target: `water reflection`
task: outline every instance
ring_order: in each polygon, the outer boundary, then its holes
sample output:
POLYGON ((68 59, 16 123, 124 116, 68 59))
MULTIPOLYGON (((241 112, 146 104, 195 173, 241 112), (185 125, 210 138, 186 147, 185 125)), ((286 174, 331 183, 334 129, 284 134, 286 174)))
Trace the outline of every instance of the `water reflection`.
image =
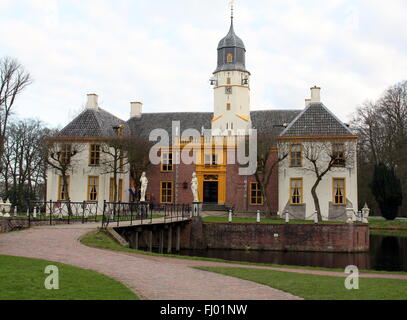
POLYGON ((359 269, 372 270, 399 271, 407 271, 407 237, 377 236, 371 236, 371 248, 369 253, 356 253, 352 254, 344 253, 301 252, 282 252, 260 251, 215 250, 184 250, 180 253, 184 255, 218 258, 228 260, 286 265, 307 266, 331 268, 344 268, 349 265, 357 265, 359 269))
POLYGON ((375 243, 375 248, 372 248, 376 254, 372 257, 372 261, 373 269, 380 270, 386 270, 393 271, 404 270, 403 265, 403 259, 402 248, 400 247, 400 243, 403 238, 392 237, 387 235, 386 237, 382 237, 380 242, 375 243))

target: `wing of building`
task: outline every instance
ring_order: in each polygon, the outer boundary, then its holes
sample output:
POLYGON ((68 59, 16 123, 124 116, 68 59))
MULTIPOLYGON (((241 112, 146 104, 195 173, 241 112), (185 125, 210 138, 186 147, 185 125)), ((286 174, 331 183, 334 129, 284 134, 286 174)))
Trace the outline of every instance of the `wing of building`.
MULTIPOLYGON (((148 140, 154 129, 161 129, 173 136, 182 137, 185 130, 192 130, 202 136, 206 135, 206 130, 210 130, 210 137, 224 139, 218 141, 230 141, 231 137, 252 137, 254 131, 263 138, 274 142, 268 160, 273 169, 269 179, 258 180, 265 173, 257 171, 258 174, 241 175, 241 163, 231 163, 229 158, 236 157, 237 143, 231 152, 230 146, 215 143, 209 147, 202 138, 201 154, 195 156, 193 164, 180 161, 178 151, 188 143, 173 144, 159 150, 160 164, 150 164, 146 170, 148 181, 147 199, 156 205, 172 203, 192 203, 191 180, 193 173, 197 173, 199 200, 216 208, 231 207, 240 212, 268 211, 298 219, 312 219, 318 206, 325 219, 345 220, 347 206, 357 210, 357 187, 356 154, 352 154, 357 138, 321 101, 319 87, 311 87, 311 99, 307 99, 306 107, 293 110, 274 110, 252 111, 250 99, 250 73, 246 67, 246 48, 242 40, 236 34, 232 17, 229 33, 219 42, 217 50, 218 63, 210 81, 214 92, 213 112, 153 113, 143 112, 143 105, 139 102, 131 102, 130 119, 125 122, 99 107, 96 94, 89 95, 86 109, 54 138, 62 144, 80 144, 82 150, 71 157, 78 161, 70 170, 69 185, 63 185, 59 171, 51 168, 48 172, 48 199, 67 200, 67 190, 71 201, 96 201, 102 203, 113 199, 112 173, 107 173, 102 166, 101 146, 105 139, 117 136, 119 127, 122 135, 148 140), (317 149, 309 146, 319 146, 319 156, 315 161, 310 154, 317 149), (321 178, 317 177, 330 163, 330 168, 321 178), (318 179, 320 183, 313 194, 312 190, 318 179), (174 133, 174 123, 178 123, 180 127, 174 133)), ((130 170, 127 166, 117 179, 120 201, 138 200, 131 195, 137 194, 138 181, 130 179, 130 170)))

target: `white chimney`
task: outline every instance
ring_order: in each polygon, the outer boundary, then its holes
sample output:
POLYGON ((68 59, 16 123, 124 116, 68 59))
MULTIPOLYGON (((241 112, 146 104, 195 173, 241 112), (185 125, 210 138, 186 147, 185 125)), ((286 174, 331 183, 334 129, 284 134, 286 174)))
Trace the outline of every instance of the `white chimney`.
POLYGON ((311 99, 305 99, 305 107, 306 107, 311 103, 311 99))
POLYGON ((140 102, 131 102, 131 109, 130 118, 141 118, 142 114, 142 108, 143 104, 140 102))
POLYGON ((311 103, 320 103, 321 101, 320 93, 322 88, 315 86, 311 88, 311 103))
POLYGON ((86 108, 91 109, 98 109, 98 95, 94 94, 88 94, 87 97, 88 100, 87 101, 86 108))

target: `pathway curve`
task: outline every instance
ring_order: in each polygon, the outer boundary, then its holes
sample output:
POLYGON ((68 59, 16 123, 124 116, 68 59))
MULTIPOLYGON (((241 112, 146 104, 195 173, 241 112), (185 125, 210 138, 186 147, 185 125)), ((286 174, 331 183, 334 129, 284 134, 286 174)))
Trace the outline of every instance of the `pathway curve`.
MULTIPOLYGON (((0 254, 43 259, 63 263, 97 271, 121 281, 134 291, 140 298, 158 300, 288 300, 301 299, 290 294, 262 285, 252 282, 218 274, 193 269, 190 261, 178 259, 156 259, 156 257, 103 250, 88 247, 81 244, 78 239, 83 235, 96 228, 100 224, 86 224, 84 225, 71 225, 35 227, 24 231, 0 234, 0 254), (183 264, 181 261, 189 262, 183 264)), ((199 263, 195 265, 205 265, 205 263, 199 263)))

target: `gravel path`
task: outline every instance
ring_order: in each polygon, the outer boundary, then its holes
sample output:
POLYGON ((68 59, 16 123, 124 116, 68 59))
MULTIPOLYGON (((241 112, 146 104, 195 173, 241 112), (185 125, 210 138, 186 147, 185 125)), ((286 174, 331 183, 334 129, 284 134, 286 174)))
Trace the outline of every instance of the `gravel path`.
POLYGON ((204 263, 191 263, 191 261, 178 259, 158 259, 148 256, 109 251, 86 247, 79 242, 79 237, 94 229, 100 224, 86 224, 84 225, 74 225, 37 227, 19 232, 0 234, 0 254, 35 258, 49 260, 97 271, 121 281, 134 291, 138 296, 144 299, 159 300, 288 300, 301 299, 290 294, 256 283, 218 274, 197 270, 190 267, 208 265, 204 263))

